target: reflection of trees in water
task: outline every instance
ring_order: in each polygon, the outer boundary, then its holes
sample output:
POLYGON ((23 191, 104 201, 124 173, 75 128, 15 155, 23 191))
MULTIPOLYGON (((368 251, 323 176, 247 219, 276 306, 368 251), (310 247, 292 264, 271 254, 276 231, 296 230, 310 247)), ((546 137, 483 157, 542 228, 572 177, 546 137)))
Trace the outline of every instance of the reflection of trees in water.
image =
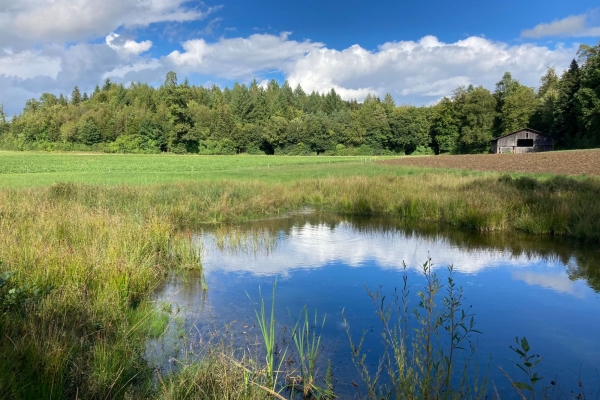
POLYGON ((262 245, 266 245, 266 251, 270 253, 276 246, 281 234, 290 235, 293 231, 308 224, 328 228, 332 231, 344 222, 352 229, 362 234, 375 234, 379 235, 387 233, 405 237, 436 241, 441 240, 469 252, 482 251, 502 251, 511 253, 515 257, 524 257, 528 259, 539 258, 549 262, 558 261, 565 266, 569 279, 573 280, 584 279, 591 288, 600 293, 600 250, 598 246, 571 239, 559 238, 515 232, 491 232, 481 233, 456 229, 433 224, 405 224, 390 218, 344 216, 321 212, 307 214, 297 214, 284 218, 255 221, 233 225, 223 225, 209 231, 215 233, 221 247, 231 245, 231 251, 241 250, 235 246, 249 248, 255 251, 262 245))

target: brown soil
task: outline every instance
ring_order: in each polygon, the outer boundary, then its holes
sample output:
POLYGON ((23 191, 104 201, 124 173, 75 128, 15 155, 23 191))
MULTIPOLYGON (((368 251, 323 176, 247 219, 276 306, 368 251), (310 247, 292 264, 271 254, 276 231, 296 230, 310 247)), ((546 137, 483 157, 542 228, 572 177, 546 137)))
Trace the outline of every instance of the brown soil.
POLYGON ((491 154, 469 155, 450 155, 415 157, 405 157, 398 159, 385 161, 381 163, 397 165, 475 170, 482 171, 490 171, 561 174, 576 175, 584 174, 600 176, 600 149, 588 150, 566 151, 520 154, 491 154))

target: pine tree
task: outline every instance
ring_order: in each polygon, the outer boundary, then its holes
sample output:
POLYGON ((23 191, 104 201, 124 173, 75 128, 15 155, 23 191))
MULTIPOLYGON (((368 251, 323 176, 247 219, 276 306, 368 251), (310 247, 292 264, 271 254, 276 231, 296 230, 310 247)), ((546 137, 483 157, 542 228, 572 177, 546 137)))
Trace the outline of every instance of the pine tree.
POLYGON ((540 86, 537 93, 538 101, 537 107, 530 120, 530 127, 546 133, 551 133, 554 122, 554 117, 558 95, 558 88, 560 79, 556 73, 554 68, 548 68, 546 74, 540 79, 540 86))
POLYGON ((67 106, 68 104, 68 99, 61 93, 57 101, 58 104, 62 106, 67 106))
POLYGON ((103 85, 102 90, 104 92, 105 92, 109 91, 112 87, 112 83, 110 79, 108 78, 106 78, 103 85))
POLYGON ((246 123, 250 121, 253 107, 252 97, 248 89, 245 85, 241 85, 236 83, 233 88, 231 95, 231 108, 236 121, 243 123, 246 123))
POLYGON ((343 106, 343 101, 337 93, 333 87, 325 97, 323 105, 323 111, 327 114, 331 114, 335 112, 340 110, 343 106))
POLYGON ((306 111, 306 109, 307 95, 299 83, 294 90, 294 106, 297 110, 306 111))
POLYGON ((71 99, 71 104, 76 105, 77 105, 82 101, 81 94, 78 87, 76 86, 75 86, 72 92, 71 99))

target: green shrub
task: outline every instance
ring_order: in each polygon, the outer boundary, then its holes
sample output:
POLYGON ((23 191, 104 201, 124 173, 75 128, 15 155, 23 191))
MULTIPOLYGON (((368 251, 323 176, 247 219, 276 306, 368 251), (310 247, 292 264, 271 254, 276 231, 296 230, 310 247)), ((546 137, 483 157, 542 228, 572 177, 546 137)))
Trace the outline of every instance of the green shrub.
POLYGON ((107 152, 114 153, 126 153, 149 154, 161 153, 157 145, 156 141, 152 140, 145 136, 139 135, 124 135, 118 137, 115 141, 109 144, 107 148, 107 152))
POLYGON ((375 155, 375 151, 374 150, 371 146, 364 144, 360 146, 358 150, 358 155, 363 156, 371 156, 375 155))
POLYGON ((419 145, 415 150, 415 151, 410 154, 412 155, 434 155, 434 151, 432 148, 419 145))

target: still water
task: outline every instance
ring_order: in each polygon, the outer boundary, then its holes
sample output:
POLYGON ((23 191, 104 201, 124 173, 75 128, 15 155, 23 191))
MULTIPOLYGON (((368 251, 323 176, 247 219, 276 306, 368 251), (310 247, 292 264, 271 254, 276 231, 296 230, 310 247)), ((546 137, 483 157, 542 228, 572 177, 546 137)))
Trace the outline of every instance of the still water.
POLYGON ((456 285, 463 286, 465 303, 475 315, 476 329, 482 332, 477 339, 480 368, 484 371, 489 367, 489 380, 510 399, 514 394, 499 366, 515 379, 522 379, 522 372, 512 364, 518 357, 509 348, 517 337, 527 336, 534 352, 544 357, 539 367, 547 384, 555 378, 568 391, 577 389, 580 380, 596 397, 600 382, 600 254, 598 246, 559 239, 515 234, 478 234, 424 227, 407 229, 387 220, 349 218, 318 213, 294 215, 284 218, 209 229, 194 236, 192 240, 201 253, 207 290, 203 290, 202 277, 194 274, 174 276, 156 293, 158 304, 172 304, 174 321, 164 337, 151 343, 148 349, 148 358, 165 370, 170 369, 195 346, 223 338, 236 346, 247 347, 255 344, 260 335, 254 310, 258 307, 259 287, 268 306, 276 278, 276 316, 283 347, 285 334, 293 327, 303 306, 327 318, 323 331, 321 360, 331 359, 340 394, 347 398, 356 392, 351 382, 361 382, 352 361, 343 312, 353 335, 357 338, 366 331, 365 347, 370 365, 376 366, 380 349, 380 324, 365 287, 388 294, 402 286, 403 262, 407 265, 408 282, 411 287, 411 308, 417 304, 416 293, 423 288, 424 281, 420 266, 430 256, 436 272, 444 281, 448 274, 448 265, 453 265, 456 285), (184 332, 186 340, 173 340, 184 332))

